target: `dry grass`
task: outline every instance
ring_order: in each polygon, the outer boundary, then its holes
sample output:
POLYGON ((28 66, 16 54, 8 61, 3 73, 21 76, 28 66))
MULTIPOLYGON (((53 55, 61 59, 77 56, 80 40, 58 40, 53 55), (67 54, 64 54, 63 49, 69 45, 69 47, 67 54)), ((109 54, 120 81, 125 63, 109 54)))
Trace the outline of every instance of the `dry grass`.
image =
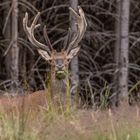
POLYGON ((56 112, 50 111, 49 112, 44 108, 37 112, 38 111, 29 110, 28 112, 22 113, 16 112, 8 114, 3 114, 1 111, 0 118, 0 140, 17 140, 15 139, 22 140, 80 140, 118 140, 140 140, 140 122, 139 107, 137 106, 130 107, 130 106, 125 105, 120 107, 114 111, 110 110, 102 110, 104 111, 99 110, 95 111, 91 110, 77 110, 70 113, 69 114, 65 113, 61 113, 61 114, 56 112))

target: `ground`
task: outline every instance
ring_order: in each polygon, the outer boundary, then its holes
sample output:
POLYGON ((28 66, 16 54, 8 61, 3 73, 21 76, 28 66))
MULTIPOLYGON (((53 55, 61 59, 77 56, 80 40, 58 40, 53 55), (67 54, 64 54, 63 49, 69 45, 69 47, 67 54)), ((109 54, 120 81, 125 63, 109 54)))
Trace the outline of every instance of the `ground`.
POLYGON ((111 109, 103 110, 99 110, 95 111, 91 110, 80 110, 76 112, 75 113, 70 120, 62 121, 59 120, 52 124, 50 128, 49 129, 50 132, 47 138, 49 140, 53 139, 62 140, 76 140, 97 140, 103 139, 110 140, 132 139, 133 140, 133 136, 136 139, 140 139, 140 116, 139 107, 137 106, 125 106, 117 108, 115 111, 109 110, 111 109))
POLYGON ((13 140, 17 139, 24 140, 140 140, 140 109, 138 105, 133 106, 129 106, 123 103, 121 106, 113 110, 109 109, 99 110, 94 111, 93 109, 80 109, 70 112, 63 112, 59 113, 52 110, 48 111, 46 108, 41 108, 40 111, 29 110, 29 111, 24 113, 15 112, 8 114, 3 114, 1 111, 0 117, 1 121, 0 122, 0 140, 9 140, 7 139, 13 140))

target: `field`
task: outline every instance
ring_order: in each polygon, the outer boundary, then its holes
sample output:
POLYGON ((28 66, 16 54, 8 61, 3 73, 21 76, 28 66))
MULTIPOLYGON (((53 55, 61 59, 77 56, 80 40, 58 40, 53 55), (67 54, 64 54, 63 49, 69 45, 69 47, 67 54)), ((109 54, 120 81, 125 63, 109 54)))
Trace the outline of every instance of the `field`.
POLYGON ((41 108, 40 111, 29 110, 28 112, 20 113, 15 110, 7 114, 1 111, 0 118, 0 140, 140 140, 140 114, 138 106, 131 106, 123 105, 113 111, 109 109, 103 110, 99 110, 93 111, 93 109, 79 109, 74 111, 68 112, 59 113, 51 110, 47 112, 46 108, 41 108))

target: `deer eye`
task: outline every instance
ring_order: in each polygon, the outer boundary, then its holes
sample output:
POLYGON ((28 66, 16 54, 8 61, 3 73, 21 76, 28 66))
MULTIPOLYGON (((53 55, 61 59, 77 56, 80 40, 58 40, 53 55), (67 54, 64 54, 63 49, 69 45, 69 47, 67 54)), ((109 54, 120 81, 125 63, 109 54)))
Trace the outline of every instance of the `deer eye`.
POLYGON ((71 58, 70 60, 69 57, 66 61, 67 64, 70 63, 71 58))

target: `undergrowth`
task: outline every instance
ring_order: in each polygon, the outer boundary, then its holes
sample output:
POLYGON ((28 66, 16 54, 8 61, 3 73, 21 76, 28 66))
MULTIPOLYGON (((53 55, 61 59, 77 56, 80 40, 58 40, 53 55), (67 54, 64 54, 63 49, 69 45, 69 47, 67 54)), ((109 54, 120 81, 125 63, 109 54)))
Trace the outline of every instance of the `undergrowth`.
POLYGON ((43 107, 38 111, 30 110, 27 112, 20 112, 16 111, 7 113, 0 113, 0 140, 140 140, 140 126, 138 122, 140 121, 139 116, 139 108, 131 107, 126 107, 119 109, 119 111, 114 113, 110 110, 98 111, 86 110, 79 110, 72 112, 68 114, 64 112, 62 113, 49 111, 43 107), (132 114, 132 116, 129 115, 132 114))

